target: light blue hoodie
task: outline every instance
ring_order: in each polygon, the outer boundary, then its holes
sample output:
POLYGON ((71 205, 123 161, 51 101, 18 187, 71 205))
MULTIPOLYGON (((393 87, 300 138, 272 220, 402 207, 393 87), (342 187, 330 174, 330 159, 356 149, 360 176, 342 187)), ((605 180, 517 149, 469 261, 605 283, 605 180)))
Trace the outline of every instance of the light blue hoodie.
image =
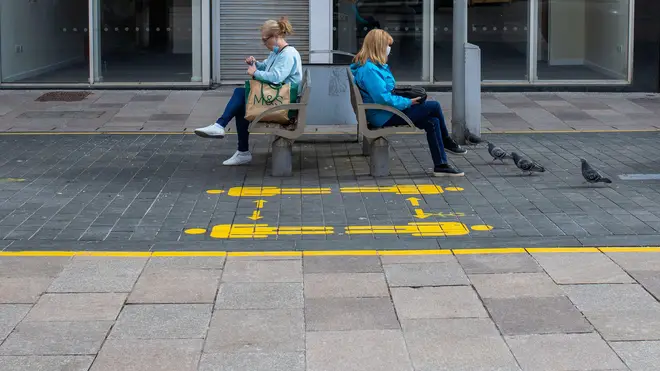
POLYGON ((257 71, 254 73, 254 77, 260 80, 278 84, 285 83, 298 86, 302 78, 302 62, 299 52, 293 47, 288 45, 277 53, 273 51, 269 55, 263 62, 256 62, 257 71))
MULTIPOLYGON (((402 111, 408 108, 412 105, 411 99, 394 95, 391 93, 395 86, 396 82, 387 64, 382 65, 376 64, 368 60, 363 66, 356 63, 351 65, 351 70, 356 83, 360 89, 364 103, 373 103, 391 106, 402 111)), ((373 126, 382 127, 394 114, 390 112, 381 110, 367 110, 366 114, 368 122, 373 126)))

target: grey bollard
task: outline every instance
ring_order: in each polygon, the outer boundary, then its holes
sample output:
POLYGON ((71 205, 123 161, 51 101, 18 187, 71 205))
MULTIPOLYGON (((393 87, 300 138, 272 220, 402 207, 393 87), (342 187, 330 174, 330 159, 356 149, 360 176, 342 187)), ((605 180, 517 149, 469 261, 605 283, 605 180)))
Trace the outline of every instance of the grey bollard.
POLYGON ((362 150, 363 156, 369 156, 370 154, 370 142, 368 138, 364 136, 362 138, 362 150))
POLYGON ((389 143, 386 138, 377 138, 370 143, 370 171, 372 176, 376 177, 389 176, 389 143))
POLYGON ((292 175, 292 141, 288 139, 280 137, 277 137, 272 144, 272 176, 279 177, 286 177, 292 175))

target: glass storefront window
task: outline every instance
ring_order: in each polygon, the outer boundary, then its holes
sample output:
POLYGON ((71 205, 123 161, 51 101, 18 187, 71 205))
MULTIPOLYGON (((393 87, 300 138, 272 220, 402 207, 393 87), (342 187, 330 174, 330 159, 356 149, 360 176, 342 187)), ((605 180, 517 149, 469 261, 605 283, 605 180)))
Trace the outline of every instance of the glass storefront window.
POLYGON ((89 78, 88 43, 88 0, 46 1, 23 1, 11 0, 0 3, 0 49, 1 81, 5 83, 86 83, 89 78))
POLYGON ((97 30, 100 44, 97 50, 97 82, 173 82, 188 83, 201 81, 201 69, 202 65, 201 52, 201 0, 96 0, 100 2, 97 30))
POLYGON ((394 42, 388 63, 396 79, 402 81, 420 81, 429 80, 427 68, 424 62, 427 58, 428 51, 425 52, 425 30, 429 31, 428 15, 424 12, 431 0, 334 0, 334 49, 354 54, 358 52, 368 31, 374 28, 381 28, 392 35, 394 42))
POLYGON ((629 0, 540 0, 539 13, 539 28, 537 64, 538 80, 624 80, 628 78, 629 42, 630 25, 629 20, 629 0))

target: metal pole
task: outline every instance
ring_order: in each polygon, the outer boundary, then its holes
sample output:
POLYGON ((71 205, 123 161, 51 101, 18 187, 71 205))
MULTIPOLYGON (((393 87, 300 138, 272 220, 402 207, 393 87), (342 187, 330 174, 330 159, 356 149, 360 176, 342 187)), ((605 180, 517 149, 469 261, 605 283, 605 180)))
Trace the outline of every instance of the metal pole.
POLYGON ((467 41, 468 23, 467 0, 453 0, 453 49, 452 54, 453 58, 452 67, 452 137, 460 144, 465 144, 466 112, 465 96, 466 92, 465 85, 465 45, 467 41))

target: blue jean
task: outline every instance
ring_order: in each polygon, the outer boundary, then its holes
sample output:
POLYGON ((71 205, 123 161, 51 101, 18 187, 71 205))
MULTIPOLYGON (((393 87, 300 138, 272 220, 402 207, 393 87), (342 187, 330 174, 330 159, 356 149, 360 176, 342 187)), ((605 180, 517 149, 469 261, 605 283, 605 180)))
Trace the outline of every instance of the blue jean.
MULTIPOLYGON (((448 163, 442 139, 449 136, 444 117, 439 102, 428 100, 421 104, 414 105, 402 111, 414 124, 418 128, 426 131, 427 139, 434 165, 436 166, 448 163)), ((386 122, 384 126, 397 126, 406 125, 405 121, 400 117, 395 115, 386 122)))
POLYGON ((236 127, 238 139, 238 151, 244 152, 249 150, 249 133, 248 128, 250 122, 244 118, 246 109, 245 100, 245 88, 240 87, 235 89, 232 96, 226 106, 222 116, 217 119, 216 123, 220 125, 224 128, 228 125, 232 118, 236 118, 236 127))

